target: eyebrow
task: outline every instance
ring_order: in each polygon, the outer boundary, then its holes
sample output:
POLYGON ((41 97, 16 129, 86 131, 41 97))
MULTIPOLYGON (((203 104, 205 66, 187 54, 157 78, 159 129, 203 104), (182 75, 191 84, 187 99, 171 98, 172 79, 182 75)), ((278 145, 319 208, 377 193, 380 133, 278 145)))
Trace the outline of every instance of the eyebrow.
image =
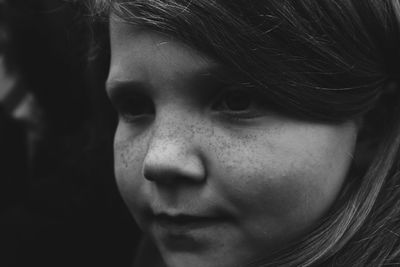
POLYGON ((106 90, 110 90, 122 88, 131 87, 139 88, 142 87, 147 87, 144 82, 142 82, 134 80, 108 80, 110 81, 106 81, 106 90))
MULTIPOLYGON (((218 64, 214 64, 203 69, 196 70, 196 71, 189 74, 187 78, 188 83, 193 84, 195 88, 201 87, 203 92, 212 91, 216 88, 215 87, 241 82, 239 76, 232 71, 222 65, 218 64), (213 84, 215 88, 208 87, 213 84)), ((132 91, 145 94, 145 92, 148 92, 154 89, 146 81, 136 80, 124 80, 113 79, 106 81, 106 90, 108 95, 110 99, 116 99, 132 91)))
POLYGON ((212 77, 221 81, 233 80, 236 79, 236 74, 231 70, 224 66, 219 64, 215 64, 210 66, 209 67, 199 71, 192 76, 195 77, 212 77))
POLYGON ((143 93, 151 89, 149 85, 146 83, 141 81, 133 80, 111 80, 106 82, 106 91, 110 99, 117 99, 121 96, 123 96, 132 91, 143 93))

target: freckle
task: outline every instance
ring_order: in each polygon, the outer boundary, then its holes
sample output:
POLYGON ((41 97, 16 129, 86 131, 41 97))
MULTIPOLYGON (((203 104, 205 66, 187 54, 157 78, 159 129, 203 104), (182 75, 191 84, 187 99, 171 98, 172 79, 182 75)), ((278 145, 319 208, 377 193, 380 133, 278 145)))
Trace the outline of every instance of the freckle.
POLYGON ((131 146, 130 146, 125 142, 118 142, 115 146, 115 152, 118 152, 118 156, 117 161, 119 161, 122 167, 125 168, 129 168, 130 164, 129 164, 132 159, 133 155, 131 146))

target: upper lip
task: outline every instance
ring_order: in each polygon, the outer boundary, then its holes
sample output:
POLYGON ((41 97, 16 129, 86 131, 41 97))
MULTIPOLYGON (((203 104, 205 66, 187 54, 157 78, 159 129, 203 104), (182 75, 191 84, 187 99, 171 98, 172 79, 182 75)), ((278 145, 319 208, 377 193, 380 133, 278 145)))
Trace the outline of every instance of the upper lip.
POLYGON ((171 221, 179 223, 201 220, 210 219, 215 219, 219 217, 213 216, 205 216, 199 215, 181 214, 183 213, 178 214, 158 213, 153 215, 155 216, 156 220, 165 221, 171 221))
POLYGON ((203 216, 184 214, 177 214, 173 215, 164 213, 160 213, 154 216, 154 222, 158 225, 169 228, 175 229, 176 226, 179 229, 189 227, 202 227, 206 225, 215 224, 224 220, 223 217, 217 217, 203 216))

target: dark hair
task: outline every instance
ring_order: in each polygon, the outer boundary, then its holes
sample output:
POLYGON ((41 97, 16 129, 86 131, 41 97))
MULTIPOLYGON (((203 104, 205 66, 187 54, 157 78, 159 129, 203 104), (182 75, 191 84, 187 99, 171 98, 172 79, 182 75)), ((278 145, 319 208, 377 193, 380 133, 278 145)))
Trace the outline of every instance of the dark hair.
POLYGON ((355 120, 360 121, 360 131, 353 163, 342 192, 331 211, 316 229, 303 239, 285 250, 279 252, 273 260, 255 262, 255 266, 308 266, 318 264, 325 266, 380 266, 386 264, 400 263, 400 178, 399 174, 400 146, 399 88, 400 64, 400 0, 301 0, 295 1, 283 0, 255 1, 239 0, 133 0, 129 1, 107 0, 93 0, 88 3, 94 17, 107 19, 111 13, 127 22, 168 34, 217 60, 243 77, 246 85, 262 88, 270 99, 285 112, 303 119, 333 123, 355 120))

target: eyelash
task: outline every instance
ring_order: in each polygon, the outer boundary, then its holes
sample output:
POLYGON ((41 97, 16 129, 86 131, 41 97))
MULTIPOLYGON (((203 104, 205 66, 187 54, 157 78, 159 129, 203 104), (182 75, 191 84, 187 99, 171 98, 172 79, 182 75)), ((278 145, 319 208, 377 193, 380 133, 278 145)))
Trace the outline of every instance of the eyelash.
POLYGON ((154 106, 150 98, 144 95, 137 94, 139 95, 124 97, 126 96, 120 96, 120 100, 115 101, 115 107, 118 112, 120 118, 124 121, 129 123, 133 122, 137 123, 156 113, 155 112, 154 106))
MULTIPOLYGON (((211 110, 215 113, 221 115, 227 119, 234 121, 241 121, 253 119, 264 115, 273 109, 273 105, 267 101, 265 96, 260 92, 254 89, 247 89, 229 88, 221 91, 212 101, 211 110), (242 96, 245 100, 244 104, 248 104, 244 109, 236 110, 230 109, 228 102, 233 93, 237 95, 234 97, 242 96), (249 100, 249 104, 245 102, 249 100)), ((156 113, 153 101, 147 96, 139 94, 134 96, 119 96, 117 100, 113 101, 118 112, 120 119, 128 123, 140 123, 156 113)), ((239 101, 244 99, 235 99, 239 101)), ((239 103, 239 105, 243 105, 243 103, 239 103)))
POLYGON ((238 121, 254 119, 262 116, 276 109, 275 105, 269 101, 263 93, 258 90, 251 88, 242 89, 234 88, 230 88, 225 90, 220 94, 218 95, 217 100, 212 106, 213 110, 217 111, 230 120, 234 120, 238 121), (247 97, 247 101, 249 101, 247 108, 242 110, 233 110, 228 108, 227 101, 230 93, 238 94, 242 94, 243 97, 247 97))

